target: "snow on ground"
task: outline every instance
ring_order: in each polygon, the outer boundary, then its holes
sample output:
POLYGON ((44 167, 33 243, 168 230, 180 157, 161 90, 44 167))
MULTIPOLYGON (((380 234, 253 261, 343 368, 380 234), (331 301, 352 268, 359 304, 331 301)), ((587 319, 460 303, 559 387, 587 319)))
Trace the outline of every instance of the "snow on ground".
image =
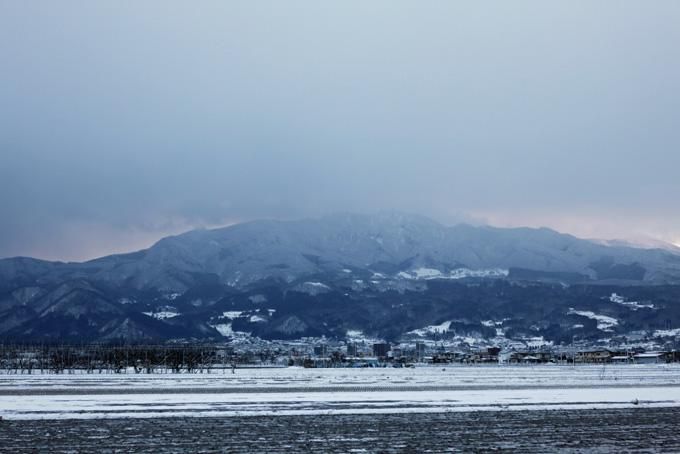
POLYGON ((234 342, 245 340, 249 340, 251 337, 250 332, 234 331, 232 327, 232 323, 220 323, 218 324, 210 325, 218 331, 222 336, 227 337, 231 337, 234 342))
POLYGON ((476 278, 507 277, 509 274, 509 270, 497 268, 489 269, 473 270, 465 268, 459 268, 451 271, 450 276, 451 279, 476 278))
POLYGON ((553 345, 553 341, 546 341, 543 336, 538 336, 534 337, 524 338, 523 340, 529 348, 530 347, 534 347, 549 346, 553 345))
POLYGON ((230 323, 223 323, 214 325, 213 326, 222 336, 227 337, 233 336, 234 332, 232 329, 232 324, 230 323))
POLYGON ((223 312, 223 317, 232 320, 238 318, 242 315, 243 311, 225 311, 227 312, 223 312))
POLYGON ((304 285, 320 288, 326 289, 330 289, 330 287, 320 282, 305 282, 304 285))
POLYGON ((567 314, 571 314, 583 316, 597 321, 597 328, 603 331, 611 331, 611 327, 618 325, 618 320, 612 317, 601 315, 596 314, 591 311, 580 311, 570 308, 567 314))
POLYGON ((253 323, 263 322, 267 322, 267 319, 263 318, 262 316, 256 315, 252 315, 249 319, 250 322, 253 323))
POLYGON ((544 387, 549 385, 558 387, 624 385, 680 386, 680 364, 592 365, 504 365, 481 365, 473 366, 448 364, 440 366, 418 365, 414 368, 365 368, 309 369, 289 367, 239 368, 231 375, 231 369, 213 369, 209 372, 172 374, 168 373, 137 374, 131 369, 125 373, 86 373, 82 370, 72 374, 40 373, 36 371, 32 374, 15 374, 0 370, 0 394, 24 389, 69 389, 86 390, 103 388, 108 389, 155 389, 240 387, 249 388, 276 388, 299 387, 308 388, 369 386, 387 388, 406 386, 454 386, 462 388, 516 386, 544 387))
POLYGON ((239 369, 232 375, 229 369, 200 374, 34 374, 30 375, 0 374, 0 416, 7 419, 118 418, 145 418, 161 416, 211 416, 366 413, 387 413, 557 409, 612 408, 642 406, 680 407, 680 365, 665 365, 549 366, 468 366, 418 367, 414 369, 313 369, 291 368, 239 369))
POLYGON ((143 314, 156 319, 161 320, 172 318, 181 315, 181 313, 172 311, 160 311, 158 312, 143 312, 143 314))
POLYGON ((454 280, 468 278, 491 278, 506 277, 510 274, 508 270, 498 268, 473 270, 465 268, 460 268, 452 270, 447 274, 444 273, 437 269, 421 267, 408 272, 398 272, 397 277, 405 279, 427 280, 434 279, 452 279, 454 280))
POLYGON ((313 296, 331 291, 331 288, 327 285, 321 282, 308 281, 298 285, 295 288, 295 290, 301 292, 306 293, 313 296))
POLYGON ((671 337, 680 336, 680 328, 676 328, 678 329, 658 330, 654 331, 654 336, 657 337, 671 337))
POLYGON ((420 268, 413 271, 416 279, 431 279, 441 277, 442 275, 441 271, 436 269, 426 268, 420 268))
POLYGON ((66 399, 55 396, 30 396, 9 400, 2 396, 2 416, 7 419, 39 420, 44 419, 141 418, 165 417, 250 416, 354 414, 377 414, 525 410, 622 408, 640 406, 649 407, 680 407, 680 388, 648 387, 633 390, 626 388, 602 388, 594 390, 567 389, 527 390, 439 391, 394 392, 299 393, 199 394, 173 394, 169 400, 166 395, 149 394, 106 396, 98 395, 70 396, 66 399))
POLYGON ((614 303, 626 306, 635 311, 639 309, 653 309, 655 308, 654 304, 643 304, 636 301, 627 301, 624 297, 619 295, 615 293, 612 293, 609 298, 610 301, 614 303))
POLYGON ((364 344, 368 344, 379 343, 384 342, 384 339, 377 338, 365 335, 363 331, 359 330, 353 330, 351 329, 346 331, 346 337, 347 341, 355 343, 364 344))
POLYGON ((444 333, 448 331, 452 322, 450 321, 446 321, 438 325, 433 325, 427 326, 423 328, 410 331, 405 334, 411 334, 423 337, 428 335, 440 333, 444 333))

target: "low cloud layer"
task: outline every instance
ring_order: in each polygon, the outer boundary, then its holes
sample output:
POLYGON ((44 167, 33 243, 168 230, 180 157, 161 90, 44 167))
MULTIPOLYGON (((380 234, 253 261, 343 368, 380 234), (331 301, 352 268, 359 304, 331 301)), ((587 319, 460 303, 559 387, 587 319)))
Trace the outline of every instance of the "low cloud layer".
POLYGON ((680 177, 680 59, 680 5, 676 2, 533 2, 466 5, 443 2, 420 4, 409 2, 262 2, 133 2, 95 3, 82 1, 52 2, 0 2, 0 256, 28 255, 53 259, 80 259, 146 246, 161 236, 200 226, 223 225, 255 218, 294 218, 338 211, 400 210, 428 215, 448 224, 463 220, 504 226, 543 225, 589 237, 652 237, 680 243, 680 177))

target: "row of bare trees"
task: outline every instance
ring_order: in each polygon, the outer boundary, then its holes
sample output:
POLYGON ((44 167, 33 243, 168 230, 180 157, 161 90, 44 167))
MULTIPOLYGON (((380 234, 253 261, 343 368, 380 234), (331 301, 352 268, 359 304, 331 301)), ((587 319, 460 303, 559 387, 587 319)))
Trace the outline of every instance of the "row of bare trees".
POLYGON ((212 369, 227 369, 244 360, 233 354, 229 348, 211 345, 110 345, 102 344, 56 345, 0 344, 0 369, 6 373, 29 374, 36 372, 47 373, 72 373, 76 371, 83 371, 87 373, 209 373, 212 369))

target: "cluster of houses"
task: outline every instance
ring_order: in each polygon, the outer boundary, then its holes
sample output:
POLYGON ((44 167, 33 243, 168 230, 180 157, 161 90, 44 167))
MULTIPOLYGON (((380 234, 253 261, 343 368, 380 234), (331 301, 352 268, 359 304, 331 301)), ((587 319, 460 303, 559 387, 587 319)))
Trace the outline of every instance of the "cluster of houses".
POLYGON ((505 362, 513 364, 532 363, 560 363, 593 364, 615 363, 624 364, 648 364, 680 362, 680 351, 655 351, 651 352, 643 351, 619 351, 607 349, 588 349, 584 350, 577 350, 570 352, 512 352, 503 357, 499 357, 499 362, 505 362))
POLYGON ((417 343, 414 348, 405 349, 398 346, 393 347, 386 343, 375 343, 371 352, 359 352, 352 344, 347 347, 346 352, 337 351, 329 352, 327 345, 315 346, 313 354, 303 358, 299 363, 306 367, 411 367, 417 363, 424 364, 585 364, 603 364, 607 363, 630 364, 650 364, 680 362, 680 351, 645 351, 641 349, 633 349, 622 351, 604 348, 560 350, 503 351, 500 347, 491 347, 476 351, 449 351, 439 348, 435 349, 427 348, 424 343, 417 343))
POLYGON ((680 350, 660 351, 646 351, 640 348, 621 350, 605 348, 586 348, 566 347, 550 349, 534 348, 516 350, 493 347, 461 351, 422 342, 392 345, 385 342, 332 344, 321 342, 300 342, 293 345, 282 345, 275 349, 261 349, 238 351, 228 345, 79 345, 30 345, 0 344, 0 370, 9 373, 26 373, 39 372, 61 373, 65 371, 82 370, 88 373, 137 373, 168 372, 172 373, 197 372, 245 367, 299 366, 310 368, 337 367, 413 367, 417 365, 467 364, 471 365, 498 364, 518 365, 527 364, 650 364, 680 362, 680 350))

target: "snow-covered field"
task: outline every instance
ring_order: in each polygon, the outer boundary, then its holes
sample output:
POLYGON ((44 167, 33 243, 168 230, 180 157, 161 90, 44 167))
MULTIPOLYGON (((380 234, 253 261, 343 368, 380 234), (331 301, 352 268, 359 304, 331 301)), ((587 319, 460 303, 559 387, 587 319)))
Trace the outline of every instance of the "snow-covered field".
POLYGON ((7 419, 116 418, 126 417, 143 418, 165 416, 228 416, 314 414, 432 412, 454 412, 480 410, 601 408, 680 406, 680 365, 553 366, 465 366, 421 367, 413 369, 311 369, 289 368, 237 369, 234 375, 229 370, 202 374, 132 374, 0 375, 0 415, 7 419))

